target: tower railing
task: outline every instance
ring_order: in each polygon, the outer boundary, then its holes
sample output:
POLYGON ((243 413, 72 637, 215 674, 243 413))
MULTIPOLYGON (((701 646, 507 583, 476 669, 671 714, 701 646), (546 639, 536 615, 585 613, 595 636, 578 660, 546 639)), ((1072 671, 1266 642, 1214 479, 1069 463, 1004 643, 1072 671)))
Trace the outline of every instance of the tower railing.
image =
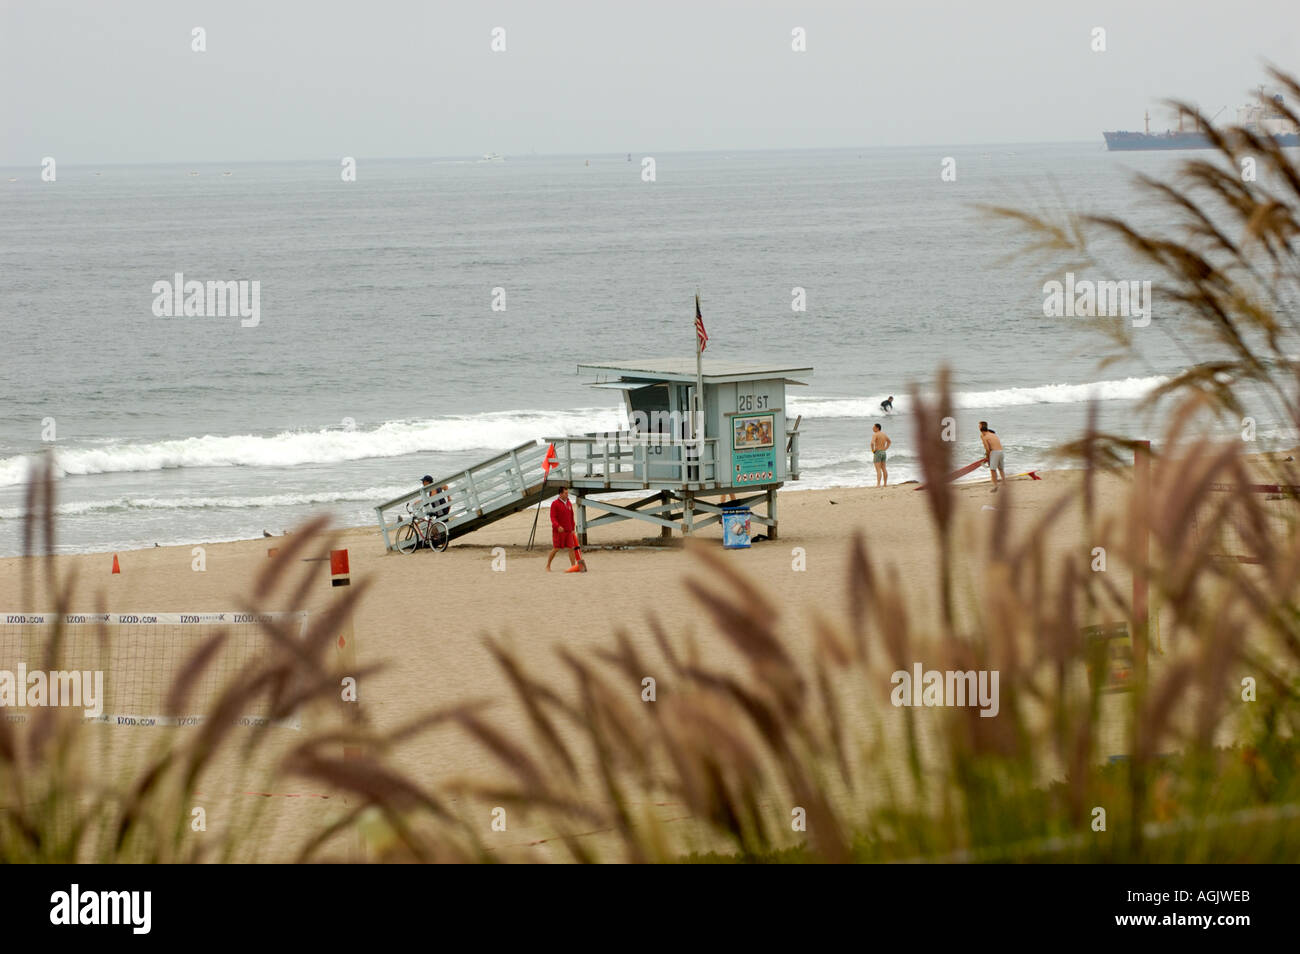
POLYGON ((543 444, 555 444, 559 470, 552 471, 552 478, 577 486, 603 485, 614 489, 640 487, 686 488, 721 483, 716 438, 707 438, 700 441, 663 434, 646 434, 630 431, 618 431, 573 436, 544 438, 543 444))

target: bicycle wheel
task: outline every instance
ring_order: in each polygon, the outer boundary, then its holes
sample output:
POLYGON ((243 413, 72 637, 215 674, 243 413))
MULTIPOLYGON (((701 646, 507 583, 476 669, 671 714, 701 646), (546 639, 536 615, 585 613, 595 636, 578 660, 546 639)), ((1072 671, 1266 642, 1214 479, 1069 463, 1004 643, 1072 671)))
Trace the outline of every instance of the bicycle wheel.
POLYGON ((433 521, 429 528, 429 545, 437 552, 443 552, 447 549, 450 539, 449 530, 446 524, 440 521, 433 521))
POLYGON ((405 523, 398 528, 395 533, 395 546, 398 551, 404 553, 410 553, 417 549, 422 541, 420 536, 416 530, 414 523, 405 523))

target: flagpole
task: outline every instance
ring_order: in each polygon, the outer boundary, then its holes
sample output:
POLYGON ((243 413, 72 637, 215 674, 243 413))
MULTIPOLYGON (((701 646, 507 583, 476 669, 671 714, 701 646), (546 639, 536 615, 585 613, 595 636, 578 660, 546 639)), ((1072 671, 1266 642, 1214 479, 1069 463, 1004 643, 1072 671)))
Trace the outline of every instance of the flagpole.
POLYGON ((533 548, 538 521, 540 514, 540 509, 545 496, 544 492, 548 473, 544 475, 541 487, 542 496, 539 499, 535 513, 532 528, 526 550, 529 551, 533 548))
MULTIPOLYGON (((533 547, 541 505, 545 497, 545 489, 550 470, 553 466, 550 462, 555 449, 553 443, 548 446, 543 464, 543 479, 540 489, 541 496, 539 498, 529 539, 526 550, 530 551, 533 547)), ((524 477, 521 473, 521 482, 524 477)))
MULTIPOLYGON (((703 435, 702 431, 703 403, 702 368, 702 357, 703 343, 701 338, 697 332, 696 339, 697 374, 696 407, 692 409, 692 430, 696 445, 697 466, 703 462, 703 435)), ((697 286, 696 303, 697 318, 700 314, 699 291, 697 286)), ((703 476, 701 471, 697 476, 703 476)))

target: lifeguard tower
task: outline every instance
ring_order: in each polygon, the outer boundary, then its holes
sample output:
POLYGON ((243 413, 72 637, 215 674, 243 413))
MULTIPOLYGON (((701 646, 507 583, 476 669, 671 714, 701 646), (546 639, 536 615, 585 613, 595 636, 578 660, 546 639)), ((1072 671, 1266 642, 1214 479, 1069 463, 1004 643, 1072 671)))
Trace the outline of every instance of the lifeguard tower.
POLYGON ((620 391, 629 426, 619 433, 554 439, 564 479, 574 489, 577 529, 582 543, 588 528, 625 519, 640 519, 659 525, 664 536, 679 528, 686 535, 720 520, 723 507, 717 497, 733 492, 739 497, 727 506, 764 505, 765 514, 752 514, 752 520, 768 527, 770 539, 778 533, 776 491, 786 480, 798 480, 798 419, 788 428, 786 386, 805 384, 791 376, 809 377, 812 368, 705 361, 699 380, 694 357, 687 358, 581 364, 578 372, 595 376, 594 388, 620 391), (592 494, 614 491, 654 491, 630 506, 592 498, 592 494), (703 384, 702 402, 697 403, 697 384, 703 384), (587 509, 601 512, 589 520, 587 509))
MULTIPOLYGON (((434 487, 448 486, 452 510, 444 519, 453 538, 551 497, 564 485, 574 492, 576 531, 583 546, 590 528, 635 518, 659 527, 664 538, 677 529, 686 536, 721 520, 726 493, 738 495, 724 507, 763 507, 763 513, 751 511, 751 520, 767 527, 769 540, 778 538, 777 490, 787 481, 799 478, 799 417, 789 423, 786 389, 812 374, 812 367, 704 361, 698 370, 696 357, 579 364, 578 372, 595 378, 591 387, 621 393, 626 425, 618 431, 542 438, 539 442, 521 445, 462 472, 434 480, 434 487), (556 449, 551 468, 543 467, 549 446, 556 449), (623 498, 616 502, 601 498, 615 493, 623 498)), ((387 547, 395 548, 389 516, 424 493, 417 490, 376 507, 387 547)))

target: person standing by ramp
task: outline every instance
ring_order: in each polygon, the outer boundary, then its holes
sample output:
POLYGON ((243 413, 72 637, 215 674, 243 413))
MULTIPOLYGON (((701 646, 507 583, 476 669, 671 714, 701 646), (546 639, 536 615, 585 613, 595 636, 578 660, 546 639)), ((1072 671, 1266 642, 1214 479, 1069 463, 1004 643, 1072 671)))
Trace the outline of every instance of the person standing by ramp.
POLYGON ((995 431, 988 427, 987 421, 980 421, 981 440, 986 454, 986 459, 989 467, 993 484, 992 492, 996 493, 999 488, 999 480, 1005 481, 1004 460, 1003 446, 995 431))
POLYGON ((887 469, 886 464, 888 448, 892 445, 892 441, 883 431, 880 424, 876 423, 873 427, 873 434, 870 447, 873 453, 873 461, 877 478, 877 487, 887 486, 887 469))
POLYGON ((546 569, 549 573, 554 556, 561 550, 569 550, 570 568, 564 572, 586 572, 587 568, 581 556, 575 528, 573 506, 568 494, 568 487, 561 487, 558 496, 551 504, 549 510, 552 528, 553 547, 547 559, 546 569))

